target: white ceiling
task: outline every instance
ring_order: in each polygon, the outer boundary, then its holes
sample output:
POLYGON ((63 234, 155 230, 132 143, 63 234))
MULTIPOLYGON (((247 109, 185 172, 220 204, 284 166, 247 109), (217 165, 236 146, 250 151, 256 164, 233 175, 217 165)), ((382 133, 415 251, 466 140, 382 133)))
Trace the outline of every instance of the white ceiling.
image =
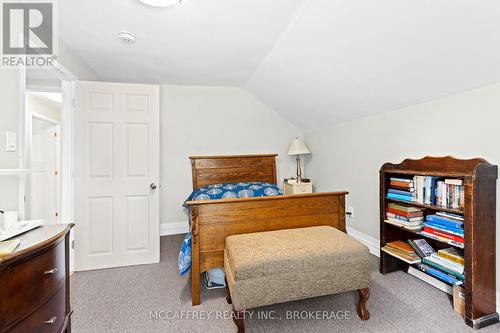
POLYGON ((84 60, 105 81, 242 86, 303 130, 309 130, 380 113, 500 81, 500 1, 495 0, 428 0, 183 0, 181 5, 163 9, 146 8, 135 0, 65 0, 60 2, 60 34, 70 49, 84 60), (116 32, 126 30, 136 33, 138 40, 135 45, 126 45, 116 40, 116 32))
POLYGON ((85 62, 104 80, 126 82, 216 85, 238 85, 249 79, 263 59, 271 50, 290 21, 302 0, 184 0, 180 5, 164 8, 158 8, 147 6, 136 0, 59 0, 59 34, 68 47, 85 62), (138 41, 131 46, 117 40, 117 33, 122 30, 128 31, 136 35, 138 41))

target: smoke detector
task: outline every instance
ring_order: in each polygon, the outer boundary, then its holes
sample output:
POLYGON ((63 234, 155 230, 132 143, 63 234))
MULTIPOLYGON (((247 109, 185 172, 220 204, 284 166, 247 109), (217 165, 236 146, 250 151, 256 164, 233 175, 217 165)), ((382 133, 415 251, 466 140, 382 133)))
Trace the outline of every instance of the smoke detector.
POLYGON ((166 7, 174 5, 182 2, 182 0, 137 0, 140 1, 140 2, 150 6, 157 7, 166 7))
POLYGON ((129 32, 125 31, 120 31, 118 34, 118 38, 123 42, 128 44, 132 44, 135 43, 136 39, 136 36, 129 32))

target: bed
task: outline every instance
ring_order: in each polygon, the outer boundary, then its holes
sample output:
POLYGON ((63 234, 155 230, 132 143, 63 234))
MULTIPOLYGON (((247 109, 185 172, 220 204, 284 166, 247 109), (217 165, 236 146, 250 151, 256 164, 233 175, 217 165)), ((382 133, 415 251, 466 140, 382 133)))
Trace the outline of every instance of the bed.
MULTIPOLYGON (((233 198, 213 200, 199 200, 187 201, 186 205, 190 211, 190 220, 192 260, 191 268, 192 286, 192 305, 200 305, 200 274, 214 268, 223 267, 223 256, 226 237, 230 235, 266 231, 324 225, 332 226, 345 232, 345 197, 348 191, 319 193, 243 198, 233 198)), ((276 154, 265 155, 205 156, 191 157, 193 189, 195 190, 208 185, 225 183, 246 182, 264 182, 277 184, 276 167, 276 154)))

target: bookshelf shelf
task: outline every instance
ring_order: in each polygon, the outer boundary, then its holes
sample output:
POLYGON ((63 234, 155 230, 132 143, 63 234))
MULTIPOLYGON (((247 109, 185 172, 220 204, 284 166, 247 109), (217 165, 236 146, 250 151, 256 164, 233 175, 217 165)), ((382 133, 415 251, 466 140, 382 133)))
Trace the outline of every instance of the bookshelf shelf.
POLYGON ((458 214, 464 214, 464 211, 460 209, 456 209, 443 206, 433 205, 423 204, 415 202, 410 202, 402 200, 394 199, 390 198, 386 198, 387 201, 399 203, 427 209, 438 211, 442 211, 447 212, 458 214))
MULTIPOLYGON (((380 170, 380 248, 384 247, 387 243, 399 240, 404 241, 410 239, 425 238, 435 250, 443 249, 452 246, 460 248, 460 246, 420 234, 420 230, 410 230, 397 225, 386 223, 386 210, 388 203, 404 204, 424 209, 424 215, 433 214, 439 211, 463 215, 464 221, 464 264, 465 314, 464 319, 466 324, 475 328, 485 327, 499 322, 499 316, 496 310, 496 203, 496 184, 498 173, 497 166, 490 164, 483 159, 462 160, 451 157, 426 157, 418 160, 408 159, 399 164, 385 163, 380 170), (447 178, 458 178, 462 180, 463 188, 463 209, 458 209, 387 198, 391 176, 403 178, 411 178, 415 176, 429 176, 447 178)), ((381 250, 379 271, 384 274, 399 270, 407 271, 411 265, 381 250)))
MULTIPOLYGON (((415 235, 419 237, 421 237, 432 240, 433 241, 438 242, 445 245, 450 246, 456 247, 462 249, 465 247, 457 245, 456 244, 452 242, 448 242, 432 237, 422 234, 418 231, 409 229, 393 224, 385 222, 387 228, 387 225, 391 227, 397 228, 401 230, 406 231, 415 235)), ((440 248, 442 246, 436 246, 440 248)))

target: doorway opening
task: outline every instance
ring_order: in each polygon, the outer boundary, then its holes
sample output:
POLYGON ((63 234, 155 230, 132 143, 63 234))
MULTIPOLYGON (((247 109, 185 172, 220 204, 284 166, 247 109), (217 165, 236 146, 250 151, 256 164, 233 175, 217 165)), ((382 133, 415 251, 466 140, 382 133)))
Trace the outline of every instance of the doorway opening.
POLYGON ((61 132, 60 128, 62 112, 62 92, 26 91, 26 125, 27 145, 26 149, 28 166, 31 171, 26 185, 25 206, 26 215, 32 220, 44 220, 44 224, 51 224, 60 223, 62 190, 61 185, 61 132))

